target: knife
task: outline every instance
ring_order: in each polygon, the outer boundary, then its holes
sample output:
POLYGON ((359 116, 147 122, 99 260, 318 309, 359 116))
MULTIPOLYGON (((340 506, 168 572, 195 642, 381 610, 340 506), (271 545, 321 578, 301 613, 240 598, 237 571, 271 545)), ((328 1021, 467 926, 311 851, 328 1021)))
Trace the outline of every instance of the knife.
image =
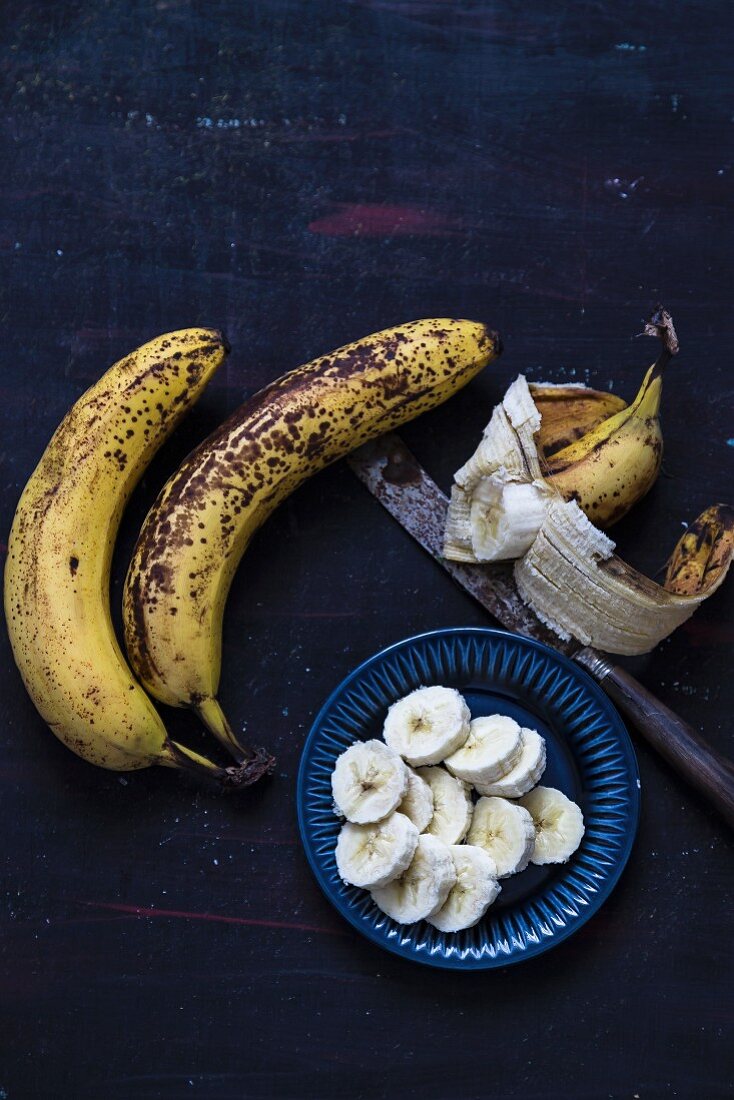
POLYGON ((734 828, 734 767, 685 722, 604 653, 574 641, 563 641, 540 621, 522 601, 514 581, 512 563, 468 565, 445 559, 442 550, 448 500, 399 437, 391 432, 357 449, 346 460, 361 482, 413 538, 452 576, 454 580, 507 628, 545 643, 579 663, 596 681, 641 734, 693 787, 703 795, 734 828))

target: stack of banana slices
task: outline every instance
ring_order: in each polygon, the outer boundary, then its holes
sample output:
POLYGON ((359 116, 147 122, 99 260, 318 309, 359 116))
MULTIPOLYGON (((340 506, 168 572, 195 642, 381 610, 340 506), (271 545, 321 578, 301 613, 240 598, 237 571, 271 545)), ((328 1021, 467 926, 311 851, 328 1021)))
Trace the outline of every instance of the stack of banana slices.
POLYGON ((659 415, 663 369, 679 348, 670 315, 660 309, 647 324, 645 334, 658 336, 662 342, 661 354, 645 375, 638 394, 630 405, 611 395, 578 386, 531 385, 520 375, 494 410, 477 449, 454 476, 444 541, 445 557, 464 562, 514 561, 515 582, 522 600, 559 636, 617 654, 634 655, 648 652, 689 617, 723 581, 734 552, 734 511, 726 505, 714 505, 701 514, 674 550, 663 586, 654 582, 614 555, 615 543, 603 532, 628 512, 652 486, 660 470, 662 444, 659 415))
POLYGON ((384 741, 355 742, 337 758, 331 779, 335 813, 346 819, 339 833, 335 853, 338 872, 345 883, 369 890, 376 905, 397 923, 408 924, 424 919, 442 932, 456 932, 475 926, 499 895, 499 881, 523 870, 530 864, 565 863, 576 850, 585 832, 581 809, 557 789, 537 786, 546 766, 545 741, 536 731, 524 728, 507 715, 472 718, 466 701, 456 689, 435 685, 417 689, 389 707, 383 730, 384 741))

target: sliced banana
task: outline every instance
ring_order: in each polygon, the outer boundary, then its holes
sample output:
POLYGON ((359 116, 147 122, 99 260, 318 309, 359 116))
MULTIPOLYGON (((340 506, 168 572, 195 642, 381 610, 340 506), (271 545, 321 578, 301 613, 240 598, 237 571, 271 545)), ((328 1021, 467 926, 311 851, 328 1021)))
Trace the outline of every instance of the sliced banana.
POLYGON ((530 791, 539 781, 545 769, 546 763, 546 749, 545 740, 534 730, 522 728, 523 743, 520 758, 511 771, 489 785, 476 785, 477 792, 483 796, 497 796, 507 798, 518 798, 530 791))
POLYGON ((415 853, 411 863, 401 876, 388 884, 372 891, 372 898, 381 910, 399 923, 408 924, 427 918, 442 907, 456 881, 456 869, 448 846, 433 836, 424 834, 419 837, 415 853))
POLYGON ((497 868, 497 878, 502 879, 525 869, 531 857, 535 842, 535 829, 531 814, 522 806, 499 797, 480 797, 474 808, 472 824, 467 837, 467 844, 481 846, 493 859, 497 868))
POLYGON ((456 776, 471 784, 489 785, 508 773, 520 759, 523 743, 521 728, 515 720, 507 716, 497 714, 478 718, 471 722, 469 735, 462 747, 446 758, 444 764, 456 776))
POLYGON ((373 823, 382 820, 396 809, 406 793, 409 779, 407 769, 399 754, 379 740, 354 743, 338 757, 331 778, 332 791, 337 812, 352 822, 359 824, 373 823))
POLYGON ((340 877, 348 884, 368 889, 382 887, 403 873, 413 859, 419 835, 416 827, 405 815, 395 812, 379 823, 364 825, 347 822, 341 828, 336 847, 336 863, 340 877))
POLYGON ((428 922, 442 932, 455 932, 472 927, 482 918, 491 904, 495 901, 502 889, 496 879, 497 868, 491 856, 481 847, 464 844, 450 846, 449 850, 454 863, 457 879, 441 909, 427 918, 428 922))
POLYGON ((396 751, 411 765, 420 766, 436 764, 460 747, 469 736, 470 711, 465 701, 457 690, 441 686, 420 687, 395 703, 390 707, 384 725, 383 735, 387 744, 396 751))
POLYGON ((583 816, 579 806, 557 789, 539 786, 523 797, 520 803, 531 815, 535 826, 535 845, 531 860, 533 864, 542 865, 566 862, 579 846, 585 831, 583 816))
POLYGON ((434 808, 434 798, 432 790, 428 783, 414 771, 406 766, 408 777, 407 791, 398 807, 399 812, 405 814, 415 825, 420 833, 425 831, 433 818, 434 808))
POLYGON ((427 827, 427 833, 438 838, 448 845, 458 844, 464 839, 471 824, 473 808, 470 789, 464 782, 451 775, 443 767, 434 766, 420 769, 417 774, 426 782, 432 791, 434 807, 432 819, 427 827))

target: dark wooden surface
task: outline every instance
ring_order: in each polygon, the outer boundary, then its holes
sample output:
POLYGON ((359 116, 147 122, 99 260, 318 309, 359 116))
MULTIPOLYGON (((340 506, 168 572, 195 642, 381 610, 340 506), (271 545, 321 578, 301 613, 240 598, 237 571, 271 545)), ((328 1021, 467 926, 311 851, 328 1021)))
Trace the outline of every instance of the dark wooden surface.
MULTIPOLYGON (((125 519, 115 567, 113 600, 144 510, 179 458, 245 396, 286 369, 352 338, 420 315, 461 315, 489 321, 504 333, 506 356, 463 394, 405 432, 411 447, 442 484, 474 444, 493 404, 520 370, 535 380, 587 381, 631 397, 653 348, 630 339, 657 298, 675 315, 682 348, 665 384, 665 471, 648 499, 616 532, 621 553, 651 574, 660 569, 684 524, 713 502, 733 498, 731 153, 731 5, 721 2, 390 0, 206 0, 20 0, 2 6, 2 133, 0 234, 2 538, 22 487, 66 407, 111 361, 157 332, 202 321, 226 328, 235 351, 204 400, 149 472, 125 519)), ((43 728, 21 686, 4 633, 1 640, 0 817, 3 854, 0 999, 0 1097, 20 1098, 360 1098, 722 1097, 732 1094, 730 840, 720 821, 638 740, 644 799, 640 832, 627 872, 604 910, 568 942, 539 960, 490 974, 464 976, 426 970, 380 953, 343 924, 320 894, 305 863, 296 831, 295 778, 303 738, 323 698, 356 663, 387 643, 426 629, 487 621, 340 465, 303 487, 262 531, 236 579, 227 616, 223 697, 238 726, 279 754, 273 783, 240 800, 217 798, 158 768, 121 778, 79 762, 43 728)), ((652 691, 731 754, 733 582, 673 637, 631 668, 652 691)), ((199 744, 194 719, 171 712, 170 728, 199 744)))

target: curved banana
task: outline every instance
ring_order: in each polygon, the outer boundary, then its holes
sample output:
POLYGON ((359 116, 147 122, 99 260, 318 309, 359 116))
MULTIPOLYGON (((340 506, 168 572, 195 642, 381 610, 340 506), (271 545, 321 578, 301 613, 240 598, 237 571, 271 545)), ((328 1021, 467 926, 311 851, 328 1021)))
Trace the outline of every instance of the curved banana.
POLYGON ((600 391, 581 385, 571 384, 529 383, 529 391, 541 416, 541 422, 536 441, 539 453, 547 458, 578 440, 611 416, 625 409, 628 405, 624 399, 610 392, 600 391))
POLYGON ((59 739, 83 759, 112 770, 132 770, 155 764, 190 768, 225 780, 225 772, 204 758, 169 740, 161 720, 142 688, 136 683, 116 641, 109 608, 109 571, 116 533, 127 499, 154 452, 201 393, 229 349, 218 332, 207 329, 186 329, 156 338, 116 364, 76 402, 57 429, 22 494, 9 537, 4 590, 5 615, 14 657, 35 707, 59 739))
POLYGON ((658 416, 662 392, 663 368, 679 348, 671 316, 660 308, 646 325, 645 334, 659 336, 663 344, 659 357, 647 372, 636 398, 629 406, 611 416, 575 442, 557 452, 545 461, 544 477, 566 500, 573 499, 597 526, 607 528, 623 517, 649 490, 656 480, 662 460, 663 440, 658 416))
POLYGON ((149 692, 167 704, 193 707, 212 732, 227 739, 234 736, 216 697, 220 678, 222 617, 233 574, 252 536, 273 510, 310 475, 371 438, 413 418, 446 400, 501 352, 498 336, 480 324, 461 320, 433 319, 417 321, 369 336, 286 374, 252 397, 188 457, 162 491, 145 520, 126 579, 123 601, 125 638, 130 662, 149 692))

